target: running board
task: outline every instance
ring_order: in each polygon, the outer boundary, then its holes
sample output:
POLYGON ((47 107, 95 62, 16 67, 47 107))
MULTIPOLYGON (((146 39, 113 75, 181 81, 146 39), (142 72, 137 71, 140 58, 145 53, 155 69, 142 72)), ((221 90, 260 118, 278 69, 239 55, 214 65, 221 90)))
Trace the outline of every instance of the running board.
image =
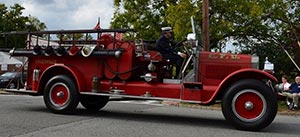
POLYGON ((34 96, 34 95, 38 95, 39 94, 35 91, 22 89, 3 89, 4 91, 12 93, 26 94, 34 96))
POLYGON ((134 99, 147 100, 155 100, 174 101, 182 102, 193 103, 200 103, 200 104, 203 102, 199 101, 184 100, 180 99, 168 98, 158 97, 154 97, 145 95, 141 96, 128 95, 124 94, 115 94, 103 93, 87 92, 82 92, 79 94, 85 95, 102 96, 116 97, 123 98, 130 98, 134 99))
MULTIPOLYGON (((146 94, 141 96, 137 96, 124 94, 116 94, 112 92, 113 93, 105 93, 85 92, 80 92, 81 95, 85 95, 102 96, 116 97, 123 98, 128 98, 144 100, 156 100, 173 101, 183 102, 192 103, 197 103, 201 104, 203 102, 199 101, 184 100, 180 99, 170 98, 157 97, 149 96, 146 94)), ((41 95, 36 92, 36 91, 21 89, 4 89, 4 91, 14 93, 25 94, 35 96, 41 95)), ((118 101, 113 99, 112 99, 111 101, 118 101)))

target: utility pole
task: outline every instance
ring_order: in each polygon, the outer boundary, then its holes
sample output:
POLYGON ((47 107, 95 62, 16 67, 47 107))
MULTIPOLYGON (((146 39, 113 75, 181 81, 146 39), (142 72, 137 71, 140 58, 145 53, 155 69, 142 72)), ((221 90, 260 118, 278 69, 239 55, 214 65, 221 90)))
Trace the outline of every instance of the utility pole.
POLYGON ((202 16, 203 20, 202 18, 202 32, 203 30, 202 34, 203 34, 202 38, 202 42, 204 50, 205 51, 209 51, 209 0, 203 0, 202 7, 202 14, 203 12, 202 16))

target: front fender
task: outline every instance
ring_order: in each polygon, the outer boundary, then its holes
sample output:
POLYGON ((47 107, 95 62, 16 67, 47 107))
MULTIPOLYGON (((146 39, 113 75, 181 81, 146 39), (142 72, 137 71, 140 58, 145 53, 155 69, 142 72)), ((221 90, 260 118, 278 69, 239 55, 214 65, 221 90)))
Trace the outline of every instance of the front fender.
POLYGON ((264 71, 252 68, 246 68, 248 69, 243 69, 235 71, 223 79, 216 89, 214 93, 210 99, 202 103, 207 104, 212 102, 215 100, 222 99, 222 97, 224 93, 227 89, 229 87, 234 83, 242 79, 256 79, 261 81, 264 80, 269 80, 273 82, 278 82, 278 80, 272 75, 264 71))

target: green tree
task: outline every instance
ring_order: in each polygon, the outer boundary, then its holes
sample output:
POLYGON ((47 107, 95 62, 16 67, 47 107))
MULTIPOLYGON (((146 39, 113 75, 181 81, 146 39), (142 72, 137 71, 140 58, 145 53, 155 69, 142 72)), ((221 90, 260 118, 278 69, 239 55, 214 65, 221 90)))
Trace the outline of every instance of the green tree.
MULTIPOLYGON (((176 35, 175 34, 175 39, 179 39, 178 40, 185 38, 187 35, 187 34, 192 32, 191 17, 195 17, 197 21, 201 19, 201 16, 198 16, 199 10, 199 9, 198 5, 190 0, 181 0, 181 1, 170 3, 166 11, 166 15, 167 21, 174 29, 173 30, 176 35)), ((199 24, 199 22, 196 23, 199 24)))
MULTIPOLYGON (((14 31, 31 31, 44 30, 46 27, 46 25, 38 20, 36 17, 28 16, 23 16, 22 14, 24 9, 25 8, 18 4, 15 4, 9 8, 4 4, 0 3, 0 33, 14 31)), ((19 36, 13 36, 11 35, 6 37, 2 34, 0 41, 0 47, 10 48, 15 47, 23 47, 25 46, 25 42, 26 36, 22 36, 18 35, 19 36)))
MULTIPOLYGON (((247 0, 243 1, 237 0, 228 0, 224 1, 218 0, 209 0, 210 50, 223 51, 224 46, 228 46, 227 42, 233 42, 232 46, 237 47, 241 53, 256 54, 260 57, 261 67, 266 57, 275 64, 275 70, 279 76, 284 74, 291 75, 297 71, 283 50, 284 48, 293 57, 298 65, 300 65, 300 49, 297 43, 300 32, 299 16, 300 12, 300 4, 299 0, 247 0)), ((163 1, 159 0, 115 0, 115 11, 113 19, 111 23, 111 28, 130 28, 134 29, 138 32, 137 37, 147 39, 156 39, 160 32, 160 27, 165 26, 171 26, 174 28, 175 40, 183 39, 191 30, 190 17, 193 16, 196 21, 197 32, 201 32, 202 20, 202 1, 190 0, 167 0, 163 1)), ((200 40, 201 35, 198 36, 200 40)))
POLYGON ((242 52, 259 55, 260 57, 262 65, 266 56, 268 59, 275 64, 275 70, 278 76, 283 74, 294 75, 289 73, 297 72, 296 68, 289 59, 283 50, 288 51, 298 64, 300 64, 299 55, 299 46, 297 46, 297 34, 295 34, 297 26, 299 26, 299 1, 287 0, 260 0, 238 1, 233 0, 229 1, 221 1, 215 0, 211 2, 211 11, 210 26, 212 47, 217 47, 224 46, 224 41, 231 40, 237 41, 235 45, 242 50, 242 52))
POLYGON ((154 40, 158 38, 160 34, 161 30, 159 29, 163 26, 167 26, 171 25, 167 23, 167 19, 165 15, 165 12, 168 6, 168 3, 174 3, 170 0, 163 1, 159 0, 115 0, 115 10, 113 18, 111 22, 111 27, 109 28, 118 28, 135 29, 137 32, 135 37, 138 38, 142 38, 150 40, 154 40))

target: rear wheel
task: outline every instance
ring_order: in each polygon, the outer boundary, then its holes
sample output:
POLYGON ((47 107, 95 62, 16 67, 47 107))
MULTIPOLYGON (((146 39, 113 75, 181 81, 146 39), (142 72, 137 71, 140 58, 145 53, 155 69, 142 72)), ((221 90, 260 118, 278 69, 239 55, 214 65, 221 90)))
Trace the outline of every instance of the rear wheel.
POLYGON ((91 111, 97 111, 104 107, 108 102, 109 100, 109 96, 99 96, 85 95, 81 95, 80 100, 81 104, 88 110, 91 111))
POLYGON ((232 86, 229 89, 225 94, 222 101, 222 111, 225 118, 238 129, 242 130, 257 131, 262 129, 269 125, 274 119, 277 113, 277 100, 275 95, 267 85, 260 81, 253 79, 245 79, 247 80, 242 80, 236 83, 232 86))
POLYGON ((44 101, 46 105, 49 110, 55 113, 66 114, 74 113, 79 102, 79 97, 77 89, 74 81, 69 77, 65 75, 57 75, 59 76, 55 76, 48 81, 45 87, 44 94, 44 101))

